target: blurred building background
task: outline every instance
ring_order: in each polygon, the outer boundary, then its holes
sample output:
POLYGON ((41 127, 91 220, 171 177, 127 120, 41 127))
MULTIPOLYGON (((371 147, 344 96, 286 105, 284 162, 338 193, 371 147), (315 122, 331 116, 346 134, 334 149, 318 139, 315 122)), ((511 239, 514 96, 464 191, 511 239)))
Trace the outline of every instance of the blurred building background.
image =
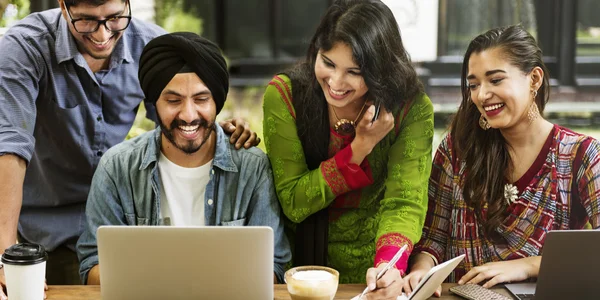
MULTIPOLYGON (((460 101, 460 70, 464 52, 469 41, 478 34, 494 27, 520 23, 535 36, 544 52, 545 60, 551 75, 552 94, 546 115, 554 122, 574 128, 600 128, 600 0, 383 0, 395 12, 404 40, 436 109, 436 126, 442 129, 460 101)), ((304 56, 310 38, 324 13, 333 0, 131 0, 133 16, 158 23, 170 32, 183 30, 196 32, 216 42, 224 51, 230 66, 232 91, 225 116, 241 115, 258 124, 252 126, 260 131, 262 92, 273 75, 292 65, 304 56)), ((0 0, 0 12, 5 9, 4 16, 11 9, 10 17, 15 18, 26 5, 31 13, 57 6, 57 0, 0 0), (8 3, 19 3, 21 9, 6 8, 8 3)))

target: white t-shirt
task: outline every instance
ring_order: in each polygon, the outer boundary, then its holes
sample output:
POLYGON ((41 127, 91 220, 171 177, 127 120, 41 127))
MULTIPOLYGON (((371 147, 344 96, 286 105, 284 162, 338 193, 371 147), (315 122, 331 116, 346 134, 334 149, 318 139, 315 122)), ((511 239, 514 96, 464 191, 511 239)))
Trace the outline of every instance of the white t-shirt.
POLYGON ((212 160, 202 166, 193 168, 187 168, 179 166, 172 162, 161 152, 158 162, 158 166, 162 183, 161 200, 161 217, 163 224, 177 226, 201 226, 205 224, 204 209, 204 203, 206 186, 209 182, 212 160))

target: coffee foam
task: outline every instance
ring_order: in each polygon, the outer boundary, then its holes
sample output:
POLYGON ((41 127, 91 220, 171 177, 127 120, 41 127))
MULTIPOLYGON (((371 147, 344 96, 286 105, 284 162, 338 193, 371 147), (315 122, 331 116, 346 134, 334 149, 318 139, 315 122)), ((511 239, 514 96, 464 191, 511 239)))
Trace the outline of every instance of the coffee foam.
POLYGON ((326 271, 320 270, 310 270, 306 271, 300 271, 293 274, 292 279, 305 281, 309 280, 320 281, 324 281, 332 279, 334 275, 326 271))
POLYGON ((304 271, 300 271, 293 274, 287 284, 290 294, 292 299, 308 299, 312 300, 319 299, 317 300, 323 299, 328 300, 333 299, 337 289, 338 281, 336 276, 326 271, 320 270, 308 270, 304 271))

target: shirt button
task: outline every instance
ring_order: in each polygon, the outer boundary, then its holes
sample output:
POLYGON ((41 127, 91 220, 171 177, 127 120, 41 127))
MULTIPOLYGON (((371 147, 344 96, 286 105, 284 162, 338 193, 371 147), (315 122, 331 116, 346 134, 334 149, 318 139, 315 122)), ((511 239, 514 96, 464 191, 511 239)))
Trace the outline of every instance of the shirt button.
POLYGON ((102 121, 102 116, 100 115, 97 116, 97 120, 98 122, 102 121))
POLYGON ((215 171, 214 173, 214 168, 212 171, 211 169, 211 174, 214 175, 215 171))
POLYGON ((102 156, 103 152, 102 151, 98 151, 97 154, 97 156, 102 156))
POLYGON ((213 200, 211 199, 210 199, 207 201, 208 205, 212 205, 213 204, 213 200))

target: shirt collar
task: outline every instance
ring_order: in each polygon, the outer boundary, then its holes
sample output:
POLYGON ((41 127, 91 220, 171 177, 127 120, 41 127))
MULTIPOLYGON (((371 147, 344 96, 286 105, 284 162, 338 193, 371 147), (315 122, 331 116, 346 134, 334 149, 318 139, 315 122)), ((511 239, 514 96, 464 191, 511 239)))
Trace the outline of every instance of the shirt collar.
MULTIPOLYGON (((239 171, 233 159, 231 151, 232 151, 232 147, 229 142, 229 139, 220 126, 217 124, 215 125, 216 141, 215 154, 213 160, 213 165, 225 171, 233 172, 237 172, 239 171)), ((147 146, 139 171, 145 169, 157 161, 160 154, 161 132, 160 126, 154 130, 154 134, 149 135, 147 146)))
MULTIPOLYGON (((63 16, 61 11, 59 14, 59 21, 56 40, 55 49, 56 57, 59 64, 69 60, 74 59, 76 55, 81 55, 77 47, 76 42, 69 29, 69 25, 63 16)), ((115 46, 111 55, 111 61, 118 63, 124 61, 130 63, 134 62, 129 47, 126 46, 129 41, 128 29, 125 30, 115 46)), ((133 24, 133 19, 129 26, 133 24)))
POLYGON ((74 59, 75 55, 79 53, 76 43, 69 30, 67 22, 63 16, 61 11, 59 9, 59 17, 58 28, 56 36, 55 51, 57 60, 59 64, 65 61, 69 60, 74 59))
MULTIPOLYGON (((130 51, 129 42, 130 37, 128 33, 129 33, 128 29, 125 29, 122 35, 115 46, 113 52, 111 56, 111 60, 118 63, 123 62, 132 63, 133 59, 130 51)), ((131 22, 130 24, 129 26, 131 26, 131 22)))

